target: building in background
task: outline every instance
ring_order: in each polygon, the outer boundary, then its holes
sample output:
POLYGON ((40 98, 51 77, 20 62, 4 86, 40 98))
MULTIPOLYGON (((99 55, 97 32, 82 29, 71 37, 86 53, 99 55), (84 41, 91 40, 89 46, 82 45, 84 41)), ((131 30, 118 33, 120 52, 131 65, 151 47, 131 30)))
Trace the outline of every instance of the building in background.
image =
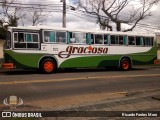
POLYGON ((3 58, 3 48, 4 40, 0 40, 0 59, 3 58))

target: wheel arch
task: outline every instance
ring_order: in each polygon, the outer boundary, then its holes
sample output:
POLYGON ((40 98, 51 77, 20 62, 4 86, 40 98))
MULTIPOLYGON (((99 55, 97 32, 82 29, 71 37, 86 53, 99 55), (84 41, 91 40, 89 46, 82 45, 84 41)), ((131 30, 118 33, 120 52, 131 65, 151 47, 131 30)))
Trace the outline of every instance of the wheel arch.
POLYGON ((118 67, 120 67, 121 63, 122 60, 125 59, 125 58, 130 60, 130 64, 132 68, 133 63, 131 57, 127 56, 123 56, 119 59, 119 63, 118 67))
POLYGON ((56 65, 58 69, 58 61, 55 57, 47 55, 42 57, 39 59, 38 66, 39 69, 41 64, 41 63, 44 59, 48 59, 49 58, 53 60, 56 64, 56 65))

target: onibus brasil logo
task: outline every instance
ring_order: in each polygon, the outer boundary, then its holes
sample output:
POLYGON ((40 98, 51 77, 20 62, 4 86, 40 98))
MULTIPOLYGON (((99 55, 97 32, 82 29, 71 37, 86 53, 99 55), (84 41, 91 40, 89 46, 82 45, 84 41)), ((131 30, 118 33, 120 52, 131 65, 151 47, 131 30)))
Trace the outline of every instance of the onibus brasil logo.
MULTIPOLYGON (((22 118, 27 117, 42 117, 41 112, 25 112, 17 111, 13 111, 15 109, 11 109, 13 110, 9 111, 2 112, 2 117, 4 118, 8 118, 12 117, 17 118, 18 117, 22 118)), ((3 102, 6 106, 10 106, 10 110, 11 108, 16 108, 16 106, 19 106, 23 104, 23 100, 19 97, 15 96, 10 96, 6 98, 5 98, 3 102)))
POLYGON ((6 98, 5 98, 3 102, 4 104, 4 105, 12 107, 15 107, 23 104, 23 100, 20 98, 16 96, 10 96, 6 98))
POLYGON ((58 53, 58 56, 61 58, 66 58, 71 57, 69 56, 76 53, 77 54, 107 54, 108 50, 108 48, 104 47, 91 47, 93 46, 85 47, 80 47, 68 46, 66 49, 66 51, 62 51, 58 53), (62 55, 67 55, 65 57, 62 55))

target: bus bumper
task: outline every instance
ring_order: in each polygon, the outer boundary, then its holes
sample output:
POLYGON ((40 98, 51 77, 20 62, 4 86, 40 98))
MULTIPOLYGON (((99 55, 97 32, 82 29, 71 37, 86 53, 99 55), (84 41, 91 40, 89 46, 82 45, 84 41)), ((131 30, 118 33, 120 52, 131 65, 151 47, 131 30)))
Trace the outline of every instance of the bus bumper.
POLYGON ((3 63, 2 66, 2 68, 7 69, 13 69, 14 67, 13 63, 3 63))

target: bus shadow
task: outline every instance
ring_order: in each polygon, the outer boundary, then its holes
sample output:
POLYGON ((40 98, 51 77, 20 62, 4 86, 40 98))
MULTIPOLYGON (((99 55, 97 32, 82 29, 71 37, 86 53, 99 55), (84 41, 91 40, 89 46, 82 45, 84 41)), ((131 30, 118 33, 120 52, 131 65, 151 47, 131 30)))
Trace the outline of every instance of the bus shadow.
MULTIPOLYGON (((54 73, 53 74, 69 73, 79 73, 94 72, 127 72, 127 71, 123 71, 119 69, 116 67, 108 67, 106 68, 73 68, 59 69, 54 73)), ((44 74, 40 72, 32 69, 27 70, 19 69, 17 70, 0 70, 0 74, 11 75, 24 75, 39 74, 44 74)), ((147 68, 132 68, 132 69, 128 71, 139 71, 147 70, 147 68)))
POLYGON ((29 70, 17 69, 19 70, 0 70, 0 76, 1 74, 8 75, 26 75, 29 74, 27 75, 36 74, 38 73, 36 71, 31 69, 29 70))
MULTIPOLYGON (((56 72, 56 74, 59 73, 76 73, 91 72, 127 72, 127 71, 123 71, 116 67, 109 67, 105 68, 85 68, 81 69, 83 68, 79 69, 74 68, 76 69, 72 68, 74 69, 61 69, 56 72)), ((128 71, 139 71, 147 70, 147 68, 132 68, 132 69, 128 71)))

